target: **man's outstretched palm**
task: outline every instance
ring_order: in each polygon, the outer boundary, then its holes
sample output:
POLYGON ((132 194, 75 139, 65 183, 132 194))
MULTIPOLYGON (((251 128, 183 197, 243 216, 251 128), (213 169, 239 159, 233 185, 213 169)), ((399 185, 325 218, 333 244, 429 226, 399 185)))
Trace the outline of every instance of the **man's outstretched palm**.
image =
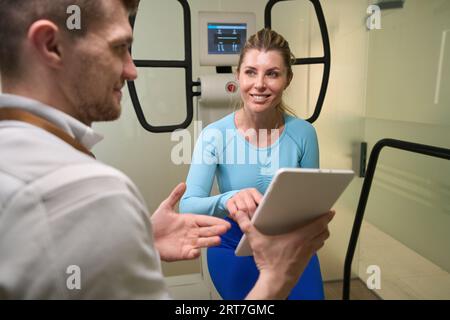
POLYGON ((197 258, 200 254, 200 249, 204 247, 216 246, 220 244, 220 239, 219 235, 223 234, 230 228, 230 224, 222 219, 208 216, 192 214, 178 214, 174 209, 187 187, 184 183, 180 183, 172 192, 167 199, 162 202, 151 218, 154 235, 155 245, 158 250, 162 260, 167 261, 173 261, 191 259, 197 258))

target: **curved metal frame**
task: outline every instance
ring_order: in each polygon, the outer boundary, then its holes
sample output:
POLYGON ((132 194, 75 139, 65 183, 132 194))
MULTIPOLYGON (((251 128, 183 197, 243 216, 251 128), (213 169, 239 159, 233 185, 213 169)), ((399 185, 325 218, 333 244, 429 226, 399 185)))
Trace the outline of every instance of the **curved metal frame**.
MULTIPOLYGON (((316 57, 296 59, 294 65, 319 64, 324 64, 323 78, 319 95, 313 115, 306 120, 311 123, 316 121, 320 115, 326 94, 330 75, 331 63, 331 52, 327 26, 321 5, 319 0, 309 0, 314 6, 320 29, 323 43, 324 57, 316 57)), ((279 2, 284 1, 293 1, 291 0, 270 0, 266 6, 265 11, 265 27, 271 28, 271 12, 274 5, 279 2)))
MULTIPOLYGON (((176 0, 182 5, 184 18, 184 32, 185 54, 185 60, 180 61, 168 60, 134 60, 136 67, 149 68, 181 68, 185 69, 186 96, 186 118, 181 124, 164 126, 154 126, 148 123, 139 100, 134 81, 127 81, 127 84, 134 109, 141 125, 148 131, 157 133, 170 132, 188 127, 192 121, 193 117, 193 97, 202 95, 201 93, 193 91, 193 87, 199 87, 201 83, 192 81, 192 58, 191 35, 191 21, 190 8, 187 0, 176 0)), ((331 61, 331 52, 327 28, 324 15, 319 0, 310 0, 314 6, 320 27, 323 43, 324 53, 324 57, 317 57, 297 59, 293 65, 316 64, 324 64, 324 73, 318 100, 313 115, 307 120, 311 123, 317 120, 321 112, 327 89, 329 80, 331 61)), ((265 27, 271 27, 271 10, 276 3, 282 1, 292 1, 290 0, 269 0, 265 9, 265 27)), ((130 18, 130 23, 133 29, 135 24, 135 16, 130 18)))
POLYGON ((350 287, 351 267, 356 246, 358 239, 361 226, 364 216, 366 206, 368 199, 380 152, 384 147, 388 147, 439 158, 450 160, 450 149, 441 148, 432 146, 391 139, 383 139, 376 143, 371 153, 366 174, 363 185, 358 205, 354 222, 345 260, 344 271, 343 300, 349 300, 350 292, 350 287))
MULTIPOLYGON (((193 87, 199 86, 201 83, 192 81, 192 61, 191 38, 191 21, 190 8, 187 0, 176 0, 182 5, 184 17, 184 32, 185 54, 185 60, 181 61, 147 60, 134 60, 134 62, 137 67, 150 68, 184 68, 185 70, 187 112, 185 121, 180 124, 164 126, 154 126, 148 123, 146 119, 138 97, 134 81, 127 81, 127 83, 131 98, 134 108, 140 123, 147 131, 158 133, 174 131, 178 129, 183 129, 188 127, 192 121, 193 117, 193 97, 201 94, 193 91, 193 87)), ((135 24, 135 16, 130 18, 130 23, 133 29, 135 24)))

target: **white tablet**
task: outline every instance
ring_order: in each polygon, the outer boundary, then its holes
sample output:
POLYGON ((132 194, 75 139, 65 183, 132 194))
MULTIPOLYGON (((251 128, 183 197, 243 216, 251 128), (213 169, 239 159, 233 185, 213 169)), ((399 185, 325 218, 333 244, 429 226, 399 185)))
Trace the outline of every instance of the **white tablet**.
MULTIPOLYGON (((296 168, 294 169, 281 169, 277 172, 267 190, 252 219, 252 222, 258 230, 265 234, 274 235, 285 233, 293 230, 302 224, 330 210, 354 177, 354 172, 350 170, 316 169, 308 169, 296 168)), ((238 256, 252 256, 252 251, 245 234, 241 239, 234 253, 238 256)))

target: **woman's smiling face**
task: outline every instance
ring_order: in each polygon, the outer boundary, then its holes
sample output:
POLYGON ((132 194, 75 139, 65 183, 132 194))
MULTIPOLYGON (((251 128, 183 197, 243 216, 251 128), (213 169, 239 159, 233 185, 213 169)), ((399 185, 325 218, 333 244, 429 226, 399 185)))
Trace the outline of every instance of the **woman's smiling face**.
POLYGON ((241 96, 244 103, 244 108, 253 113, 259 113, 271 110, 275 108, 281 103, 283 92, 289 84, 288 71, 281 54, 277 51, 273 50, 267 51, 262 51, 255 49, 250 49, 245 55, 240 66, 237 78, 240 84, 241 96))

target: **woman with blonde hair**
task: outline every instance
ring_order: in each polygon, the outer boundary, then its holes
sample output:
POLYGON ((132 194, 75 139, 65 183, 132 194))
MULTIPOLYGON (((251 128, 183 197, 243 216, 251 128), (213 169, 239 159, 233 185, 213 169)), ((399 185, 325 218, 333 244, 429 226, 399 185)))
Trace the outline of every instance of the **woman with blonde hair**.
MULTIPOLYGON (((202 132, 195 147, 192 164, 187 179, 187 189, 180 203, 180 211, 212 215, 222 217, 232 223, 232 228, 224 235, 220 246, 208 249, 208 262, 210 275, 219 294, 225 299, 244 299, 260 275, 252 257, 236 257, 234 251, 243 233, 233 219, 239 213, 253 215, 276 171, 280 168, 319 168, 318 142, 315 130, 311 124, 298 118, 283 102, 282 98, 284 91, 289 85, 293 77, 292 66, 293 57, 288 42, 280 35, 271 29, 263 29, 249 38, 241 53, 237 70, 237 79, 240 86, 242 102, 238 110, 206 127, 202 132), (221 193, 214 196, 210 195, 215 176, 221 193)), ((314 255, 295 288, 291 292, 289 299, 324 299, 322 280, 318 258, 314 255)))

